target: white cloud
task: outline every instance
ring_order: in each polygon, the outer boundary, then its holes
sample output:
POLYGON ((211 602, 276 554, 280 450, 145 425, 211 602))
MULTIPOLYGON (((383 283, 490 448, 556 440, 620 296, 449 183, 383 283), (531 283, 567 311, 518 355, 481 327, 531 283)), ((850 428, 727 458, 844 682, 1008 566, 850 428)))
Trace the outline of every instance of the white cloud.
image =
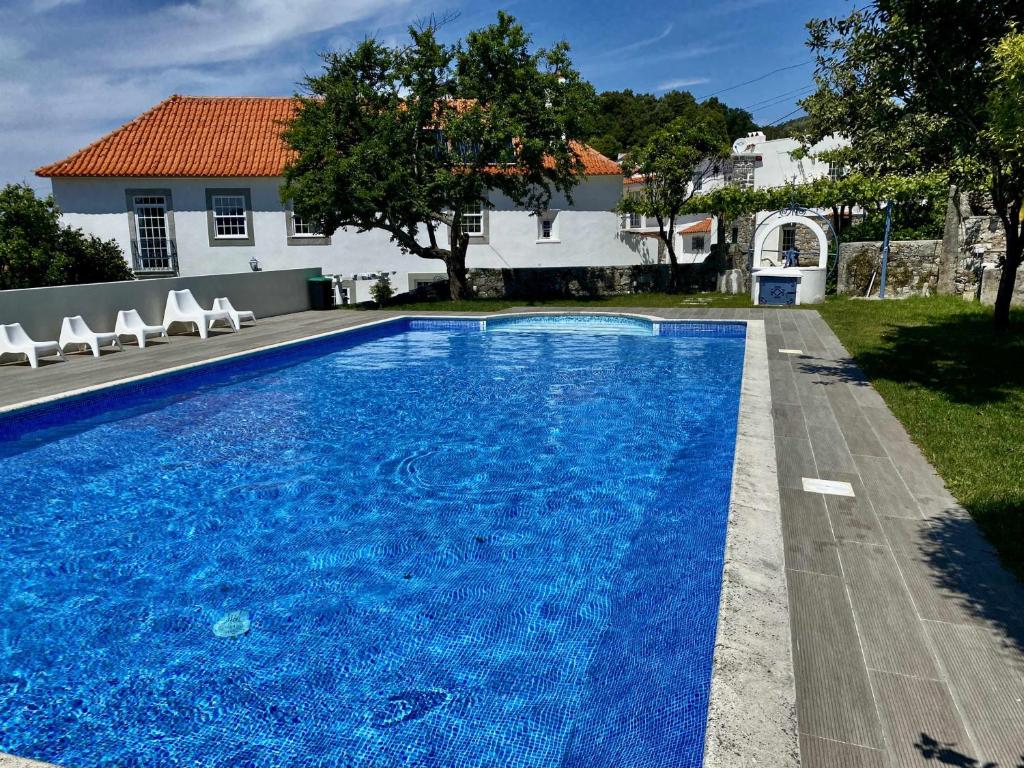
POLYGON ((670 22, 664 30, 664 31, 651 38, 640 40, 624 46, 607 51, 604 55, 615 55, 641 49, 655 44, 665 39, 671 34, 674 25, 670 22))
POLYGON ((61 159, 174 93, 222 95, 285 95, 292 92, 305 73, 320 68, 317 52, 334 40, 361 39, 368 30, 389 29, 415 18, 417 4, 427 0, 359 0, 190 0, 133 12, 119 8, 97 9, 99 3, 71 5, 79 0, 33 0, 33 8, 40 11, 67 5, 66 11, 49 15, 45 24, 0 2, 0 147, 0 184, 25 180, 46 191, 50 184, 33 176, 34 168, 61 159))
POLYGON ((80 0, 32 0, 31 4, 34 11, 39 12, 45 12, 61 6, 76 4, 82 1, 80 0))
POLYGON ((697 85, 705 84, 709 82, 709 78, 681 78, 667 81, 659 84, 655 87, 655 91, 659 92, 672 90, 697 85))

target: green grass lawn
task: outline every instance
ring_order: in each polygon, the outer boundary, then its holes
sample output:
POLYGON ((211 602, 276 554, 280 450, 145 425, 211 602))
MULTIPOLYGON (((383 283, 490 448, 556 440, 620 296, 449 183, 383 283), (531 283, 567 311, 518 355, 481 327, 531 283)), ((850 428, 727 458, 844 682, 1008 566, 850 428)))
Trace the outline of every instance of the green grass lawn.
POLYGON ((1024 311, 1015 311, 1015 333, 998 335, 992 331, 992 309, 955 298, 939 297, 884 302, 831 299, 818 309, 958 500, 966 507, 1001 554, 1004 564, 1024 580, 1024 311))

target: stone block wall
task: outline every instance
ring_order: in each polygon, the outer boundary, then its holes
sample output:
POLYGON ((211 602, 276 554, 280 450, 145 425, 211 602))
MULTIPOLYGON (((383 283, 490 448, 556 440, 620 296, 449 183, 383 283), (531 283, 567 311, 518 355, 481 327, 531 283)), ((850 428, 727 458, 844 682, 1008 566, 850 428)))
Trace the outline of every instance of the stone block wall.
MULTIPOLYGON (((891 241, 887 274, 887 295, 895 297, 914 295, 931 295, 936 291, 942 244, 942 240, 922 240, 918 241, 891 241)), ((878 241, 841 243, 837 285, 837 293, 864 296, 871 281, 871 274, 876 272, 872 294, 876 296, 879 287, 882 243, 878 241)))
MULTIPOLYGON (((979 289, 979 298, 982 304, 991 305, 995 304, 998 287, 1002 272, 999 267, 985 267, 982 272, 979 289)), ((1019 268, 1016 275, 1014 291, 1011 301, 1011 306, 1024 306, 1024 268, 1019 268)))
MULTIPOLYGON (((506 269, 473 269, 469 271, 469 282, 474 295, 483 298, 543 299, 548 298, 595 298, 604 296, 663 291, 668 287, 669 271, 668 265, 640 265, 636 266, 528 268, 506 269)), ((684 285, 691 290, 710 290, 714 288, 715 272, 701 265, 683 265, 684 285)))

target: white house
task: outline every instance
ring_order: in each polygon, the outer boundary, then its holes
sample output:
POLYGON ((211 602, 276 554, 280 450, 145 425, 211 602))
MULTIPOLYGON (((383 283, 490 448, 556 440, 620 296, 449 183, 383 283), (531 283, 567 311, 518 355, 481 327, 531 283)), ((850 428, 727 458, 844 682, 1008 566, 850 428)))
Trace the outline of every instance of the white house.
MULTIPOLYGON (((829 137, 811 147, 804 157, 797 158, 792 155, 802 144, 794 138, 768 140, 763 132, 755 132, 735 140, 731 155, 725 162, 704 164, 696 173, 692 185, 698 194, 733 184, 744 188, 763 189, 803 184, 825 176, 838 177, 844 170, 818 158, 821 153, 849 145, 848 140, 835 136, 829 137)), ((710 250, 710 246, 717 243, 717 219, 710 214, 697 214, 684 217, 677 223, 675 247, 680 263, 702 263, 710 250)), ((797 227, 787 225, 780 228, 776 240, 766 247, 765 253, 782 253, 799 239, 797 227)), ((629 231, 654 237, 658 231, 657 222, 652 218, 634 214, 627 217, 624 227, 629 231)), ((624 194, 639 194, 644 182, 642 177, 624 179, 624 194)), ((742 245, 740 227, 732 226, 726 237, 728 241, 742 245)), ((771 212, 763 211, 756 214, 754 226, 762 222, 771 212)))
MULTIPOLYGON (((288 98, 171 96, 136 119, 67 158, 37 170, 37 175, 49 178, 66 223, 103 238, 117 240, 138 276, 197 275, 313 266, 349 279, 389 272, 398 291, 444 277, 444 263, 403 253, 383 232, 340 231, 323 238, 290 212, 279 196, 282 172, 291 155, 280 137, 282 122, 294 114, 295 100, 288 98)), ((623 191, 620 165, 582 144, 579 150, 588 177, 573 191, 573 204, 558 196, 540 217, 497 195, 467 221, 474 229, 466 263, 472 268, 633 265, 655 261, 657 249, 645 240, 623 236, 619 214, 612 212, 623 191)), ((363 301, 368 283, 363 282, 354 299, 363 301)))

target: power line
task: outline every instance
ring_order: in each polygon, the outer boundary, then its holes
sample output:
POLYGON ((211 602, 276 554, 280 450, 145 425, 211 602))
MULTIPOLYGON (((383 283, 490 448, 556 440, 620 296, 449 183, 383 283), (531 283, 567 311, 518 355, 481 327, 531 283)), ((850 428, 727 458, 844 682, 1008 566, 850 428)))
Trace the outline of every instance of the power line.
POLYGON ((803 107, 798 107, 798 108, 767 124, 765 127, 769 127, 774 126, 799 112, 803 111, 803 107))
POLYGON ((699 97, 700 100, 705 100, 714 96, 760 81, 777 73, 797 68, 815 62, 813 58, 799 63, 778 68, 764 74, 756 78, 736 84, 714 92, 699 97))
POLYGON ((775 104, 795 96, 801 95, 814 89, 814 85, 808 85, 770 97, 740 108, 744 110, 758 110, 775 104))

